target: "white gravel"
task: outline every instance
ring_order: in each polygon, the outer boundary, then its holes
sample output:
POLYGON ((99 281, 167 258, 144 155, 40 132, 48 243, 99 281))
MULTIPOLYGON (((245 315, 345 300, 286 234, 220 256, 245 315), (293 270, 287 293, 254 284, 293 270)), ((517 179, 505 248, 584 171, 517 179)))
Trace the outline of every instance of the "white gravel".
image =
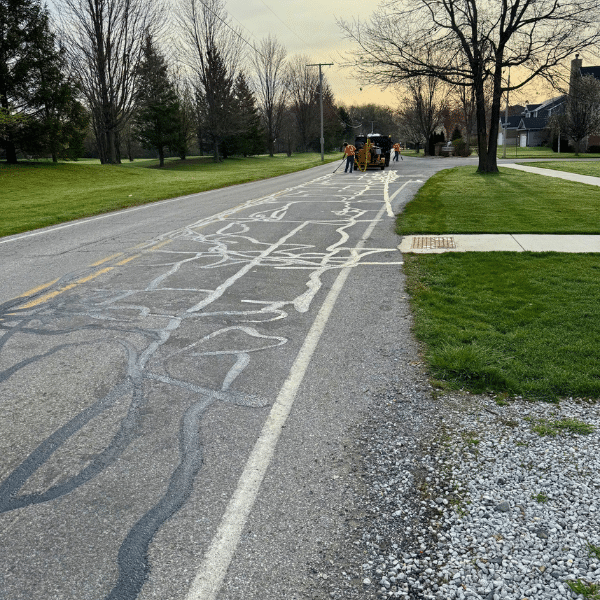
POLYGON ((600 598, 600 419, 597 404, 581 400, 563 400, 559 404, 533 403, 518 399, 509 402, 468 394, 442 394, 415 412, 417 397, 403 405, 401 393, 388 404, 400 422, 405 414, 404 427, 394 431, 394 427, 380 428, 379 435, 372 437, 366 477, 369 482, 371 518, 362 533, 361 545, 369 559, 362 564, 362 596, 369 598, 455 599, 516 600, 583 598, 600 598), (540 435, 543 425, 560 424, 572 426, 561 429, 554 435, 540 435), (568 583, 588 592, 588 597, 575 593, 568 583))

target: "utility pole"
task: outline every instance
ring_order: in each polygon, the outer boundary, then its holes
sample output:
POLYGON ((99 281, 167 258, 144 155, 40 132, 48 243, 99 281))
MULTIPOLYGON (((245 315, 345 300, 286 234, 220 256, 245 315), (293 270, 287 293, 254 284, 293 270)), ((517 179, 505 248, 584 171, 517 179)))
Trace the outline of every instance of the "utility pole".
POLYGON ((323 118, 323 102, 322 81, 323 77, 322 72, 322 66, 333 66, 333 63, 316 63, 316 64, 305 65, 309 67, 314 66, 319 66, 319 84, 320 106, 320 139, 321 157, 321 161, 324 162, 324 141, 323 118))
POLYGON ((505 117, 503 143, 503 153, 502 158, 506 158, 507 139, 508 119, 509 94, 510 80, 510 66, 509 69, 508 75, 507 94, 505 112, 505 117))

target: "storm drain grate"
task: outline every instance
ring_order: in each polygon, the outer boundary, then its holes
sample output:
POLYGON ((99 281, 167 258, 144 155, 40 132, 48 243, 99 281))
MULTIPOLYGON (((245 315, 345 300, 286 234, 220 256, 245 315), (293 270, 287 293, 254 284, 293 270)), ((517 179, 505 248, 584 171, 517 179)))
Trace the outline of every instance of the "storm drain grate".
POLYGON ((456 245, 453 237, 445 237, 436 236, 432 237, 413 237, 411 249, 455 249, 456 245))

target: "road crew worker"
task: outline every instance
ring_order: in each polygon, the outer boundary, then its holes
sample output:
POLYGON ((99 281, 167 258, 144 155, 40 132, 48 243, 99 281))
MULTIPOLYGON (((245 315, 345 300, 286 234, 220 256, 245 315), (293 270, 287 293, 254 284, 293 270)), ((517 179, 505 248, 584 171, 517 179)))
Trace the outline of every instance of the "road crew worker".
POLYGON ((395 152, 394 156, 393 161, 398 161, 398 158, 400 154, 401 147, 399 143, 395 143, 393 146, 393 148, 395 152))
POLYGON ((345 173, 349 172, 352 173, 354 166, 354 160, 356 149, 353 145, 344 142, 343 147, 346 158, 346 162, 345 173))

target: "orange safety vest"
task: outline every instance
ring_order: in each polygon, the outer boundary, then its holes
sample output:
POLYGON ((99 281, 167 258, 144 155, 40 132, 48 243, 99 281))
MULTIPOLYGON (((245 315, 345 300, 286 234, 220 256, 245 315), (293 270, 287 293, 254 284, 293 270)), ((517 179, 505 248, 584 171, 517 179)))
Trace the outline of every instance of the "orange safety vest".
POLYGON ((398 152, 401 150, 399 149, 401 149, 399 144, 397 143, 393 145, 394 150, 398 152))
POLYGON ((344 151, 346 155, 347 156, 354 156, 355 154, 356 148, 352 145, 350 144, 345 147, 344 151))

